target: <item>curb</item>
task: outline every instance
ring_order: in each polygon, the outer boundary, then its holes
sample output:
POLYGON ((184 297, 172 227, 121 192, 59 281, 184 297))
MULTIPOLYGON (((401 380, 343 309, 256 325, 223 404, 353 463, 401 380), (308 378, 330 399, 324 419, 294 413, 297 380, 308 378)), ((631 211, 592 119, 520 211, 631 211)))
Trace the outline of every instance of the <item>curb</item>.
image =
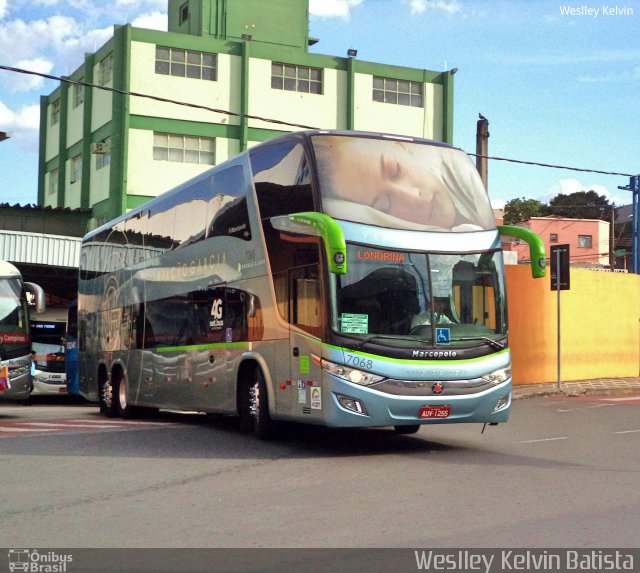
POLYGON ((630 378, 628 379, 602 379, 579 381, 566 382, 561 384, 559 389, 556 384, 549 383, 517 386, 512 387, 512 399, 522 399, 538 397, 548 397, 552 396, 573 397, 588 395, 600 396, 640 394, 640 378, 630 378))

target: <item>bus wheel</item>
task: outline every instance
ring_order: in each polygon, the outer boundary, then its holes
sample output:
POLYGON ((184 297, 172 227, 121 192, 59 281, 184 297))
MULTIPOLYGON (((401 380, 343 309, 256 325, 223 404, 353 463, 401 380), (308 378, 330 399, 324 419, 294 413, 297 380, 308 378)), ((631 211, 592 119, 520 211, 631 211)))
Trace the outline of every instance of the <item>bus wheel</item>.
POLYGON ((250 401, 250 409, 254 416, 254 423, 253 430, 256 437, 262 440, 268 440, 275 437, 276 429, 276 424, 271 418, 269 412, 268 397, 266 385, 262 371, 256 367, 254 380, 248 396, 252 397, 253 402, 250 401))
POLYGON ((114 395, 114 391, 111 378, 107 378, 102 384, 100 388, 100 411, 108 417, 113 418, 118 416, 118 412, 114 395))
POLYGON ((396 434, 400 434, 404 435, 417 433, 421 427, 420 423, 415 425, 398 425, 394 426, 394 431, 395 429, 396 434))

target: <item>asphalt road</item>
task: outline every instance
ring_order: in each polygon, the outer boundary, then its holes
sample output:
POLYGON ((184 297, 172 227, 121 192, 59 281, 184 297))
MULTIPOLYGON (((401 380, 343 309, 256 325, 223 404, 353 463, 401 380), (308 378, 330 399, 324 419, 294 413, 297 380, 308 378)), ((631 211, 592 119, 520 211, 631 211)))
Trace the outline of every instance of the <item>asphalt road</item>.
POLYGON ((0 460, 2 471, 0 518, 3 547, 33 546, 54 548, 149 547, 348 547, 639 547, 640 539, 640 396, 573 398, 537 398, 515 401, 510 422, 481 432, 480 425, 430 426, 411 436, 396 436, 392 430, 342 431, 295 426, 289 427, 287 438, 266 444, 240 432, 235 419, 212 420, 200 415, 165 414, 150 420, 127 422, 102 418, 93 405, 45 401, 29 406, 0 404, 0 460))

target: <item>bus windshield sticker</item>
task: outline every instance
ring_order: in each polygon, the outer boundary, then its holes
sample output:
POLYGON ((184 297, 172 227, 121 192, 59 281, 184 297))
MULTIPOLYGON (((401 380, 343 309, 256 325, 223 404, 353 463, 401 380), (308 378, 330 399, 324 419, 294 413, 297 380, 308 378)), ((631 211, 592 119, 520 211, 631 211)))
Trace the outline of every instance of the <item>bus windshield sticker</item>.
POLYGON ((300 373, 306 374, 310 373, 310 356, 308 355, 301 355, 299 358, 299 367, 300 373))
POLYGON ((311 390, 311 409, 322 409, 321 388, 315 387, 311 390))
POLYGON ((341 331, 345 333, 364 334, 368 334, 368 315, 364 314, 342 313, 341 318, 341 331))

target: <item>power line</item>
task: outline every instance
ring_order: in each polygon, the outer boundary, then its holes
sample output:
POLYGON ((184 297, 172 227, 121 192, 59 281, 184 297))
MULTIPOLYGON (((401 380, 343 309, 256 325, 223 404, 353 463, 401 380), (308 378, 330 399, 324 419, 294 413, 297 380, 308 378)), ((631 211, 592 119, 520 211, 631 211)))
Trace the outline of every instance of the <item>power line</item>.
MULTIPOLYGON (((99 89, 127 96, 131 96, 203 110, 234 117, 257 120, 273 124, 304 129, 318 129, 317 127, 247 114, 238 113, 206 106, 138 92, 129 92, 111 87, 98 85, 80 80, 73 80, 67 77, 53 75, 0 64, 0 69, 16 73, 38 76, 43 78, 75 85, 99 89)), ((468 153, 469 156, 526 165, 606 175, 628 177, 633 177, 637 175, 632 174, 567 166, 492 156, 488 156, 468 153)))
POLYGON ((514 159, 491 156, 479 155, 470 153, 467 155, 493 160, 502 161, 520 164, 550 168, 567 170, 615 176, 632 177, 637 176, 633 174, 614 172, 584 168, 572 167, 568 166, 542 163, 538 162, 518 160, 514 159))
POLYGON ((130 92, 111 87, 98 85, 80 80, 73 80, 69 78, 8 66, 0 65, 0 69, 17 73, 38 76, 43 78, 75 85, 79 85, 90 88, 94 88, 122 95, 138 97, 152 100, 160 102, 169 103, 186 107, 198 109, 240 118, 252 119, 275 124, 306 129, 318 129, 314 127, 275 119, 240 113, 210 107, 204 105, 185 102, 168 98, 135 92, 130 92))

